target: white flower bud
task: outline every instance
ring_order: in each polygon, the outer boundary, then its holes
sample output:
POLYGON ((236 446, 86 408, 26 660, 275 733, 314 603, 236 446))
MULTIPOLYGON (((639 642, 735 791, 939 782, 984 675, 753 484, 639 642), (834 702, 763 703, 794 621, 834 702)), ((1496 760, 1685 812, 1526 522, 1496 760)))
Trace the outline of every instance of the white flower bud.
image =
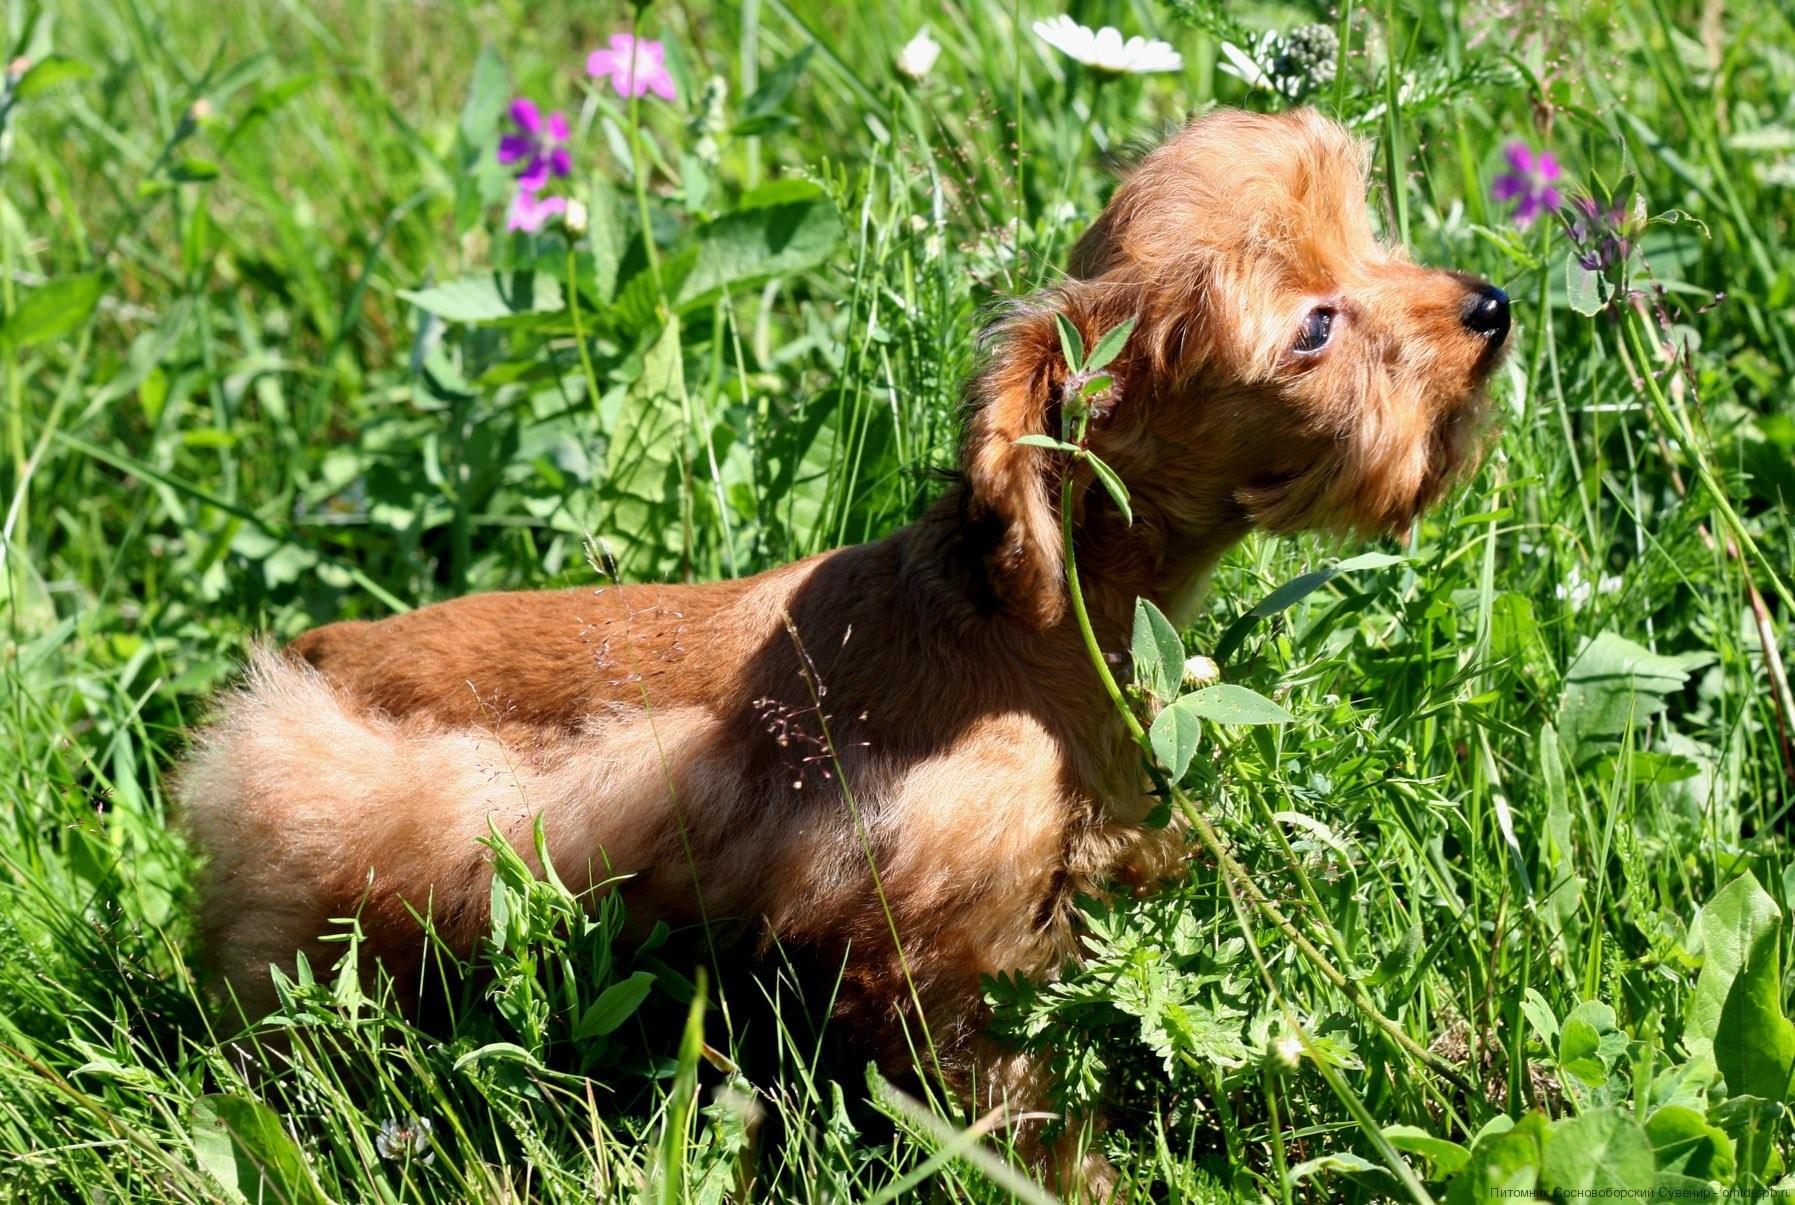
POLYGON ((930 35, 926 28, 918 32, 900 51, 896 60, 897 71, 919 82, 930 73, 941 52, 941 46, 930 35))
POLYGON ((1217 663, 1208 656, 1197 655, 1186 659, 1183 668, 1183 682, 1187 687, 1196 688, 1213 684, 1221 681, 1221 672, 1217 663))
POLYGON ((581 201, 569 198, 563 217, 563 227, 570 235, 577 236, 584 234, 588 227, 589 216, 587 209, 581 201))

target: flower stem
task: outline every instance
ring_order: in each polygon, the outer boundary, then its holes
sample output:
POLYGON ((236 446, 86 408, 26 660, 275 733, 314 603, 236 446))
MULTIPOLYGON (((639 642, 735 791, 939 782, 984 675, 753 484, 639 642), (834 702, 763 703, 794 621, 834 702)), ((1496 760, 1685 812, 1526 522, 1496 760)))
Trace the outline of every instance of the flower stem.
MULTIPOLYGON (((1149 774, 1180 810, 1232 893, 1237 893, 1296 948, 1300 955, 1404 1052, 1465 1093, 1475 1095, 1477 1088, 1448 1061, 1419 1044, 1399 1024, 1381 1012, 1357 983, 1344 973, 1302 933, 1227 850, 1217 831, 1177 783, 1167 778, 1155 761, 1149 736, 1127 702, 1110 669, 1093 630, 1077 572, 1072 511, 1074 476, 1068 471, 1061 485, 1061 520, 1066 579, 1073 613, 1092 665, 1129 734, 1142 751, 1149 774)), ((1082 437, 1086 419, 1080 416, 1072 442, 1082 437)))
POLYGON ((634 85, 638 52, 637 47, 640 31, 641 7, 637 6, 632 17, 630 81, 632 94, 629 106, 629 139, 632 173, 645 256, 657 296, 665 304, 671 300, 666 296, 651 220, 647 189, 647 172, 641 135, 641 98, 634 85))
POLYGON ((569 236, 567 244, 566 265, 566 282, 568 306, 587 390, 588 400, 596 412, 600 398, 601 390, 594 366, 591 359, 580 308, 577 275, 577 264, 573 238, 569 236))
MULTIPOLYGON (((1088 655, 1109 697, 1136 743, 1148 748, 1146 731, 1128 704, 1108 665, 1094 632, 1082 593, 1073 549, 1074 543, 1073 512, 1074 474, 1068 470, 1061 488, 1061 520, 1067 582, 1072 609, 1088 655)), ((1081 437, 1083 421, 1079 424, 1081 437)))

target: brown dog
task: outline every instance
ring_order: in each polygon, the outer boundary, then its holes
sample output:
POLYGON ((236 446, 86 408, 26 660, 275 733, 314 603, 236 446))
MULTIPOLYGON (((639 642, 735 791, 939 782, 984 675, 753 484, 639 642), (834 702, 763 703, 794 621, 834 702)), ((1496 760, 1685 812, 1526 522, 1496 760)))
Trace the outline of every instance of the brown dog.
POLYGON ((1069 315, 1088 344, 1127 317, 1139 319, 1088 441, 1129 485, 1133 524, 1083 475, 1076 481, 1075 547, 1096 633, 1105 649, 1123 651, 1137 595, 1180 614, 1221 554, 1252 529, 1402 530, 1476 450, 1481 389, 1508 331, 1505 295, 1464 275, 1421 268, 1371 236, 1362 145, 1319 115, 1219 112, 1196 121, 1142 161, 1074 251, 1070 279, 1002 320, 986 365, 971 385, 961 481, 917 523, 878 542, 821 555, 741 581, 474 596, 373 623, 334 623, 253 660, 245 686, 226 698, 181 777, 187 827, 209 859, 202 926, 218 966, 252 1009, 272 1004, 269 965, 288 965, 338 918, 359 912, 371 945, 402 979, 419 965, 418 909, 461 951, 474 948, 488 925, 490 824, 524 852, 539 815, 561 876, 577 888, 618 874, 634 921, 737 921, 742 939, 810 949, 847 963, 839 1009, 888 1061, 907 1061, 904 1028, 920 1008, 951 1075, 983 1094, 1032 1095, 1029 1067, 981 1048, 981 975, 1048 973, 1074 953, 1073 897, 1162 876, 1177 863, 1179 836, 1144 828, 1140 769, 1067 614, 1059 504, 1063 456, 1016 440, 1058 430, 1063 363, 1053 313, 1069 315))

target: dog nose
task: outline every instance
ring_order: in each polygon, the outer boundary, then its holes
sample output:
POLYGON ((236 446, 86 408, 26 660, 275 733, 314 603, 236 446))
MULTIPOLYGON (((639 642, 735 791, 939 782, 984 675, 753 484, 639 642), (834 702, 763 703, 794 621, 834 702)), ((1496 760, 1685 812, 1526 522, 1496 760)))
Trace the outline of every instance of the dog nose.
POLYGON ((1469 331, 1485 337, 1493 343, 1500 343, 1505 337, 1510 327, 1510 311, 1508 295, 1500 288, 1490 284, 1481 284, 1467 299, 1461 312, 1462 323, 1469 331))

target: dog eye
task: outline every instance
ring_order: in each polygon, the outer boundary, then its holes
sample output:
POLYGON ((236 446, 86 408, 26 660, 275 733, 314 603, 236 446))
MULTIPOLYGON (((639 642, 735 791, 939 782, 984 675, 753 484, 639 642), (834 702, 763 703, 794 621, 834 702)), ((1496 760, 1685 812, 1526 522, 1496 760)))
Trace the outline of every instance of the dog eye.
POLYGON ((1334 311, 1326 307, 1317 307, 1309 313, 1294 345, 1294 350, 1299 353, 1314 353, 1326 346, 1331 337, 1334 311))

